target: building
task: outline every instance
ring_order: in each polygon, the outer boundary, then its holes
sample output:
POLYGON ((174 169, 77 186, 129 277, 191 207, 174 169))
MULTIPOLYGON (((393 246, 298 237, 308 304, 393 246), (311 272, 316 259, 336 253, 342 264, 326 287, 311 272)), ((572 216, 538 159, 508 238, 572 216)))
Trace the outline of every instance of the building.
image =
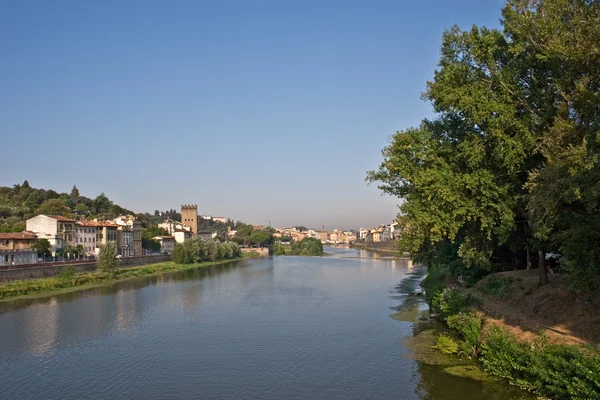
POLYGON ((212 217, 213 221, 217 222, 226 223, 228 222, 228 218, 226 217, 214 217, 214 216, 212 217))
POLYGON ((63 248, 67 245, 76 246, 75 239, 75 220, 60 216, 55 216, 39 215, 26 220, 26 231, 31 232, 38 236, 39 239, 44 238, 50 242, 51 248, 51 252, 55 255, 56 251, 63 248))
POLYGON ((381 232, 381 236, 380 238, 382 242, 388 242, 392 240, 392 233, 390 225, 386 225, 381 232))
POLYGON ((97 235, 96 239, 97 247, 97 253, 99 245, 105 245, 109 242, 114 242, 118 249, 117 239, 118 241, 118 225, 116 224, 105 221, 100 221, 96 220, 97 224, 97 235))
POLYGON ((161 253, 168 253, 168 254, 172 253, 175 243, 175 237, 171 236, 157 236, 153 238, 158 241, 160 243, 161 247, 161 253))
POLYGON ((359 239, 362 241, 366 241, 369 236, 370 232, 370 230, 369 229, 361 228, 359 230, 359 239))
POLYGON ((97 228, 99 224, 93 221, 77 221, 75 225, 75 237, 76 247, 81 245, 83 249, 83 254, 80 254, 86 258, 95 256, 96 252, 96 247, 97 228))
POLYGON ((184 230, 191 233, 190 234, 191 236, 192 232, 192 228, 189 226, 184 224, 177 221, 169 220, 165 220, 165 221, 159 224, 158 223, 158 227, 164 229, 170 235, 171 235, 177 230, 184 230))
POLYGON ((197 235, 197 237, 198 237, 204 240, 209 240, 217 236, 217 234, 216 232, 206 231, 199 231, 197 235))
POLYGON ((127 225, 123 226, 117 226, 117 249, 118 253, 123 257, 132 257, 134 254, 134 233, 131 225, 127 225))
POLYGON ((127 222, 131 225, 133 234, 133 256, 143 256, 142 243, 142 222, 135 220, 127 222))
POLYGON ((192 234, 191 231, 186 230, 182 229, 178 229, 176 228, 171 234, 175 239, 176 243, 183 243, 188 240, 192 238, 192 234))
POLYGON ((32 248, 37 239, 37 235, 27 232, 23 232, 21 233, 0 233, 0 266, 27 264, 32 264, 37 262, 37 251, 32 248))
POLYGON ((109 221, 118 225, 117 232, 117 240, 119 252, 123 257, 138 256, 143 256, 142 247, 142 223, 136 219, 136 217, 132 215, 128 215, 124 216, 120 216, 111 221, 109 221))
POLYGON ((196 237, 197 235, 198 218, 197 205, 181 205, 181 215, 182 223, 190 227, 191 227, 192 237, 196 237))

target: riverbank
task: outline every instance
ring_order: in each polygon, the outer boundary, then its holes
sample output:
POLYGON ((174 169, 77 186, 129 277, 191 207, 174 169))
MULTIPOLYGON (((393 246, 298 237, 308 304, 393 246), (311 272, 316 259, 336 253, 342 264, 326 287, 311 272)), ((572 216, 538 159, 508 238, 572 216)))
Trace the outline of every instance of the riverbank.
POLYGON ((537 271, 518 271, 490 275, 470 288, 457 287, 447 275, 437 270, 432 270, 424 282, 425 290, 436 290, 437 294, 428 293, 432 309, 453 333, 449 336, 437 338, 436 346, 458 357, 466 356, 478 362, 478 366, 491 375, 507 381, 513 385, 547 398, 572 398, 577 399, 600 398, 600 353, 597 344, 600 323, 597 293, 578 295, 569 291, 565 282, 556 276, 549 285, 537 287, 537 271), (443 286, 454 286, 440 290, 443 286), (553 320, 546 319, 553 314, 553 320))
POLYGON ((384 253, 392 255, 396 252, 393 242, 381 242, 377 243, 373 242, 374 243, 362 242, 355 242, 349 244, 349 248, 354 248, 360 250, 367 250, 365 251, 384 253))
POLYGON ((241 258, 211 262, 206 262, 190 264, 177 264, 171 261, 135 267, 119 269, 113 273, 91 272, 76 274, 66 266, 57 277, 15 281, 0 284, 0 302, 48 296, 82 290, 109 285, 122 281, 139 277, 156 275, 168 272, 174 272, 207 267, 260 256, 257 252, 244 252, 241 258))

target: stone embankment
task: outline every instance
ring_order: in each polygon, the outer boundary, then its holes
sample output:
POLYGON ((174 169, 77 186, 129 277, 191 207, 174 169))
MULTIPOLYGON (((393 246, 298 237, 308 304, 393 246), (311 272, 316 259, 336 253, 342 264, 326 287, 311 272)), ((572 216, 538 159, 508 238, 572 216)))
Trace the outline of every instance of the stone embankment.
MULTIPOLYGON (((59 274, 62 268, 67 267, 72 267, 75 273, 91 272, 97 269, 97 263, 95 260, 81 260, 55 263, 47 263, 20 265, 11 266, 0 270, 0 282, 7 282, 17 280, 41 278, 55 276, 59 274)), ((157 255, 155 256, 145 256, 122 258, 119 266, 123 268, 170 261, 171 255, 157 255)))

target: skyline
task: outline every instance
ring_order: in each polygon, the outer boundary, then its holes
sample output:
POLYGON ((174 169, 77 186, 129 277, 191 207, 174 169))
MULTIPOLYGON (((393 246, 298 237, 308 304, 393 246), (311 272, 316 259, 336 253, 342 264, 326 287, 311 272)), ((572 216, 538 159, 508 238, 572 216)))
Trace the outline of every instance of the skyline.
POLYGON ((264 0, 260 7, 233 1, 210 5, 183 1, 173 8, 157 2, 84 4, 77 2, 23 4, 14 3, 1 6, 6 19, 0 50, 5 55, 0 71, 4 78, 0 95, 0 127, 6 148, 23 148, 3 155, 2 187, 29 181, 32 186, 68 193, 75 183, 84 196, 94 197, 103 192, 117 204, 137 212, 171 209, 187 203, 198 204, 199 214, 220 215, 258 225, 270 220, 273 226, 299 225, 345 229, 390 222, 396 215, 398 199, 383 195, 364 181, 366 171, 378 168, 387 138, 396 131, 417 125, 422 118, 434 116, 430 105, 419 99, 436 67, 443 30, 456 23, 465 30, 473 23, 497 28, 500 1, 481 2, 465 0, 451 6, 440 0, 405 5, 384 1, 374 5, 361 2, 305 2, 293 5, 264 0))

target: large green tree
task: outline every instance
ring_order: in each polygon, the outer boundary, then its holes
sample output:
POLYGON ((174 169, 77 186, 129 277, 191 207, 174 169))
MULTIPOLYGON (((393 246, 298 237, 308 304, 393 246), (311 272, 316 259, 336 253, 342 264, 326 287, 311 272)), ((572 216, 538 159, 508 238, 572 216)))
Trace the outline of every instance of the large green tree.
POLYGON ((600 225, 597 211, 599 187, 597 134, 599 121, 600 55, 599 6, 597 2, 578 0, 509 0, 503 10, 503 31, 475 27, 465 32, 454 26, 443 35, 439 67, 424 96, 434 107, 438 117, 432 121, 423 121, 421 126, 396 133, 383 151, 383 162, 378 170, 369 172, 367 180, 378 183, 383 191, 402 198, 399 219, 403 231, 401 246, 418 259, 431 263, 442 244, 454 246, 459 262, 466 267, 490 270, 504 264, 520 267, 534 260, 539 266, 541 284, 546 282, 545 253, 562 251, 564 264, 574 278, 584 268, 588 287, 600 286, 600 248, 594 239, 600 225), (586 261, 583 267, 575 247, 578 242, 584 244, 586 261), (594 229, 585 229, 586 224, 594 223, 594 229))

